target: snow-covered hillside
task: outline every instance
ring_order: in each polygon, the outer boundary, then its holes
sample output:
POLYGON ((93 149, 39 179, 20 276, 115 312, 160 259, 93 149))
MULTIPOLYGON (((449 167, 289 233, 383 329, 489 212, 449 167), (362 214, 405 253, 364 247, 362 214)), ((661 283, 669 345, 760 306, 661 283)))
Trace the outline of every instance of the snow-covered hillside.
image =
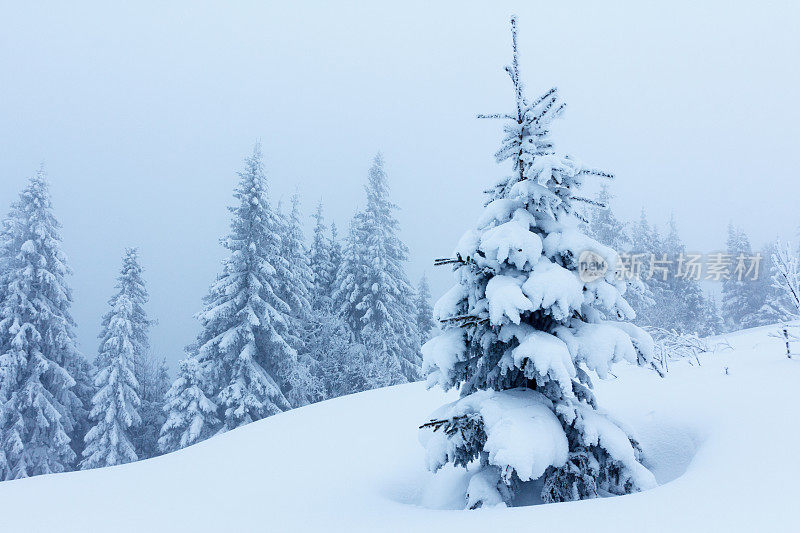
POLYGON ((768 335, 775 327, 749 330, 725 337, 732 347, 703 355, 701 367, 676 362, 665 379, 641 368, 617 366, 618 378, 597 384, 599 404, 632 427, 644 446, 647 466, 654 472, 661 486, 646 492, 627 496, 559 504, 463 511, 463 501, 453 497, 467 480, 463 472, 447 467, 434 476, 425 470, 424 450, 418 442, 417 426, 446 399, 439 390, 426 391, 422 384, 403 385, 349 396, 283 413, 163 457, 123 466, 0 483, 0 530, 5 531, 458 531, 548 531, 704 531, 797 531, 796 506, 800 468, 797 384, 800 379, 800 362, 786 359, 781 341, 768 335))

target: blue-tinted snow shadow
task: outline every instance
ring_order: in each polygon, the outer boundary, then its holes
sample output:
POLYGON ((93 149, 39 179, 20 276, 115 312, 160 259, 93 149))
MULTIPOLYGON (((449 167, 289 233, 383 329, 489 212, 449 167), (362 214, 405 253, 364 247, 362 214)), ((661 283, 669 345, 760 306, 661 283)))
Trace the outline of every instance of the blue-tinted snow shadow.
MULTIPOLYGON (((637 435, 644 452, 643 463, 654 475, 659 485, 669 483, 684 474, 700 446, 702 440, 692 428, 672 421, 651 419, 644 423, 636 424, 637 435)), ((434 474, 408 475, 402 481, 395 479, 390 490, 384 490, 384 494, 389 498, 400 503, 431 509, 444 510, 464 510, 466 491, 471 474, 464 469, 447 465, 434 474)), ((542 481, 538 480, 524 485, 515 496, 512 506, 519 507, 544 504, 541 498, 542 481)))

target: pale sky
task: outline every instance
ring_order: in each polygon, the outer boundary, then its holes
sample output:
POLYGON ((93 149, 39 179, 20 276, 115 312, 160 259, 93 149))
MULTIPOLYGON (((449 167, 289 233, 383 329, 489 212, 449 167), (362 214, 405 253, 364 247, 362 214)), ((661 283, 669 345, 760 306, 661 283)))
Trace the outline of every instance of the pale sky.
POLYGON ((461 234, 473 224, 483 203, 482 190, 508 171, 492 160, 501 135, 499 122, 475 120, 476 113, 508 111, 513 103, 510 84, 502 69, 510 59, 509 14, 519 15, 522 72, 532 96, 557 84, 569 107, 555 133, 556 146, 588 164, 616 173, 614 210, 623 218, 635 218, 642 207, 661 225, 674 210, 688 249, 705 252, 721 248, 729 220, 743 227, 757 245, 780 234, 791 239, 800 220, 798 66, 800 6, 793 2, 492 2, 291 3, 283 2, 140 2, 111 6, 106 3, 0 1, 0 207, 2 214, 43 160, 50 174, 56 212, 73 269, 74 307, 82 350, 92 358, 97 350, 96 335, 126 246, 139 246, 151 295, 150 312, 160 323, 153 331, 153 350, 174 364, 197 333, 195 314, 224 254, 217 240, 226 233, 236 171, 256 140, 262 140, 273 200, 299 190, 308 216, 320 197, 343 232, 353 211, 364 203, 362 188, 371 159, 378 149, 384 153, 405 241, 411 249, 410 276, 415 282, 424 270, 431 278, 435 298, 450 285, 450 272, 431 267, 433 258, 449 254, 461 234))

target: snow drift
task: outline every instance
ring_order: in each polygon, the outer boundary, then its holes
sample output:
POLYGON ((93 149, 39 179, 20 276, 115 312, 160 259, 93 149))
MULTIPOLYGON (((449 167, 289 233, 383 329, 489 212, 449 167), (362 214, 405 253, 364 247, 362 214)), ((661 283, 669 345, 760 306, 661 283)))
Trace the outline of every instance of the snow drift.
POLYGON ((519 496, 514 508, 464 511, 464 502, 453 495, 465 493, 469 474, 447 465, 434 475, 427 471, 425 451, 418 442, 418 427, 439 406, 458 397, 425 388, 422 383, 386 388, 324 402, 277 415, 166 456, 122 466, 0 483, 0 530, 5 531, 408 531, 412 530, 459 531, 522 530, 556 528, 561 531, 795 531, 796 481, 800 473, 800 456, 792 451, 800 436, 797 420, 796 384, 800 378, 800 362, 786 359, 779 339, 769 337, 770 328, 760 328, 726 336, 732 347, 701 356, 702 367, 677 362, 664 379, 645 369, 624 365, 617 367, 618 377, 597 383, 597 398, 609 412, 632 428, 644 449, 646 466, 655 474, 660 486, 634 495, 538 506, 535 495, 519 496))

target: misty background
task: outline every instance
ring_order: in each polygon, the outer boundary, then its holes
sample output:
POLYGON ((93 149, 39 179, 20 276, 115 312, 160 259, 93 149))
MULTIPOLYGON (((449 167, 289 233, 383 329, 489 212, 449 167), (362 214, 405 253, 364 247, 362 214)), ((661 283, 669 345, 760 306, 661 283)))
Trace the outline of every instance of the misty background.
POLYGON ((743 227, 757 247, 774 237, 795 238, 800 182, 797 178, 800 107, 797 102, 800 5, 789 2, 752 2, 689 3, 468 3, 246 3, 168 2, 109 6, 104 3, 0 3, 0 210, 4 213, 42 161, 51 179, 55 213, 63 225, 64 247, 73 269, 74 308, 82 350, 92 358, 96 352, 98 327, 127 246, 139 246, 151 299, 149 313, 160 322, 151 335, 153 353, 174 365, 197 332, 196 313, 224 254, 217 240, 226 233, 236 173, 257 139, 262 141, 273 202, 299 191, 309 234, 313 209, 320 197, 342 236, 354 211, 364 204, 363 186, 372 157, 379 149, 384 155, 404 240, 412 251, 408 272, 413 283, 426 271, 435 299, 452 283, 448 268, 433 269, 432 259, 449 254, 461 234, 473 224, 483 203, 482 191, 507 171, 492 159, 501 137, 500 122, 475 120, 475 114, 511 111, 511 84, 501 68, 510 61, 509 14, 519 15, 522 74, 532 96, 557 84, 569 106, 554 135, 558 147, 590 165, 615 173, 613 209, 623 219, 637 218, 642 206, 661 228, 674 210, 687 249, 705 253, 723 248, 729 221, 743 227))

